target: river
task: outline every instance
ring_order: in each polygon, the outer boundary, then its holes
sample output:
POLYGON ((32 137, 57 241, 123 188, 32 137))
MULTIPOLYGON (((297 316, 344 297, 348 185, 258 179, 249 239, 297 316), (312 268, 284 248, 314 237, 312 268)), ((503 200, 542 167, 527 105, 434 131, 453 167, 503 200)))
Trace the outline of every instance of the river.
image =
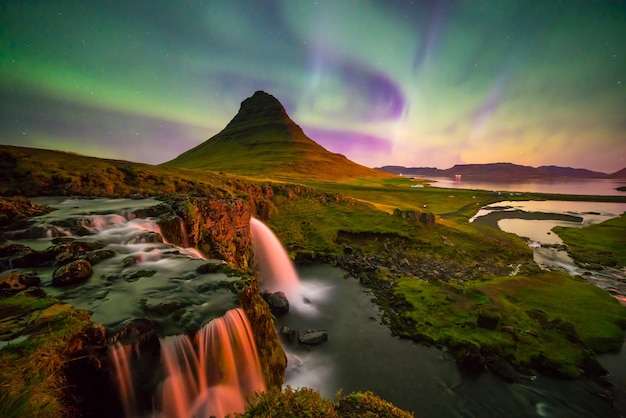
MULTIPOLYGON (((381 323, 381 313, 371 301, 372 296, 355 278, 346 278, 345 271, 328 266, 298 267, 304 295, 310 302, 310 310, 291 310, 287 315, 277 318, 278 327, 285 325, 297 329, 326 329, 329 335, 327 343, 313 347, 284 342, 289 362, 285 383, 293 387, 307 386, 315 389, 331 400, 340 389, 345 394, 354 391, 371 391, 420 417, 618 417, 626 415, 626 393, 622 374, 613 381, 620 395, 613 408, 603 396, 604 392, 597 384, 586 379, 571 381, 554 379, 539 375, 536 380, 508 383, 490 374, 470 375, 460 372, 452 356, 442 349, 422 345, 393 337, 387 327, 381 323)), ((611 371, 619 371, 625 362, 622 355, 601 355, 600 362, 611 371)))

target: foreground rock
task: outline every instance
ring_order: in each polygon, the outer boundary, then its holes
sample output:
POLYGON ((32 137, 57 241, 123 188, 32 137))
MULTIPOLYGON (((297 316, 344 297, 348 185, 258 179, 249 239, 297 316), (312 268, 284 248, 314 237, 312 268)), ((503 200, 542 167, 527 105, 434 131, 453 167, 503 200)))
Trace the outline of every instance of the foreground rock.
POLYGON ((54 272, 52 279, 52 285, 57 287, 71 285, 84 282, 92 275, 92 267, 88 260, 80 259, 60 267, 54 272))
POLYGON ((275 315, 282 315, 288 312, 290 307, 289 302, 284 292, 278 291, 280 292, 268 293, 263 293, 261 294, 263 298, 268 304, 272 313, 275 315))
POLYGON ((10 296, 34 286, 39 286, 41 279, 33 272, 28 272, 24 273, 22 272, 14 271, 0 277, 0 297, 10 296))
POLYGON ((298 340, 301 344, 310 345, 318 345, 328 340, 328 335, 326 330, 303 330, 298 332, 298 340))

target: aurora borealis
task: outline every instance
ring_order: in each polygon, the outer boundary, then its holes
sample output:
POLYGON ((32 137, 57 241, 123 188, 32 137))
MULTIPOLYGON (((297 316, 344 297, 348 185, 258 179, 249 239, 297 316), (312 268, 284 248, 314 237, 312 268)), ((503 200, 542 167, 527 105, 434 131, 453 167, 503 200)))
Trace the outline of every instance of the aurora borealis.
POLYGON ((170 160, 220 131, 238 111, 240 102, 260 89, 272 94, 282 102, 292 119, 313 139, 330 150, 370 167, 390 164, 447 168, 458 163, 510 162, 535 166, 549 164, 586 168, 611 173, 626 166, 626 0, 357 1, 353 0, 305 1, 78 1, 7 1, 0 4, 0 143, 70 151, 88 155, 156 164, 170 160))

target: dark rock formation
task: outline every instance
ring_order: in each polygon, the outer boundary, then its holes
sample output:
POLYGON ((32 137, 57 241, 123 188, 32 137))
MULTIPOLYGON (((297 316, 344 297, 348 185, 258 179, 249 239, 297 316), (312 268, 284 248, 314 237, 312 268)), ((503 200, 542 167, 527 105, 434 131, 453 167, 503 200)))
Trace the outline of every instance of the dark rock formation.
POLYGON ((284 292, 280 291, 272 293, 263 293, 261 294, 263 298, 268 304, 272 313, 275 315, 281 315, 287 313, 289 310, 289 302, 284 292))
POLYGON ((39 286, 41 279, 33 272, 23 272, 13 271, 0 278, 0 297, 9 296, 34 286, 39 286))
POLYGON ((286 338, 288 342, 293 342, 295 338, 297 333, 295 329, 292 328, 287 326, 283 326, 280 330, 280 334, 286 338))
POLYGON ((452 353, 457 360, 457 364, 461 369, 472 372, 483 372, 485 369, 485 357, 480 353, 480 345, 467 341, 465 343, 453 348, 452 353))
POLYGON ((37 205, 26 198, 21 196, 6 198, 4 197, 0 198, 0 227, 5 227, 27 219, 31 217, 42 215, 50 212, 54 209, 46 205, 37 205))
POLYGON ((279 341, 269 307, 260 295, 257 281, 253 279, 249 281, 249 286, 242 291, 240 295, 240 299, 242 307, 250 322, 258 352, 262 370, 265 378, 265 382, 268 388, 280 388, 283 384, 287 362, 287 358, 279 341))
POLYGON ((495 375, 509 381, 516 381, 518 374, 514 367, 506 360, 499 356, 490 356, 485 358, 485 362, 488 369, 490 371, 495 375))
MULTIPOLYGON (((208 257, 223 260, 238 268, 247 268, 251 255, 251 237, 249 227, 252 210, 250 203, 241 199, 217 200, 198 198, 188 198, 190 199, 172 201, 171 206, 176 215, 184 221, 189 246, 197 248, 208 257)), ((173 227, 175 220, 166 221, 169 226, 164 233, 164 238, 169 242, 179 245, 186 245, 181 240, 185 234, 180 233, 180 228, 173 227)))
POLYGON ((92 266, 87 260, 81 259, 82 260, 77 260, 60 267, 53 273, 52 282, 52 286, 65 286, 83 282, 91 276, 92 272, 92 266))
POLYGON ((394 216, 403 217, 401 218, 411 220, 418 221, 426 225, 431 226, 435 224, 435 217, 433 213, 413 210, 401 210, 396 208, 393 213, 394 216))
POLYGON ((328 335, 326 330, 303 330, 298 332, 298 341, 303 344, 310 345, 318 345, 328 340, 328 335))

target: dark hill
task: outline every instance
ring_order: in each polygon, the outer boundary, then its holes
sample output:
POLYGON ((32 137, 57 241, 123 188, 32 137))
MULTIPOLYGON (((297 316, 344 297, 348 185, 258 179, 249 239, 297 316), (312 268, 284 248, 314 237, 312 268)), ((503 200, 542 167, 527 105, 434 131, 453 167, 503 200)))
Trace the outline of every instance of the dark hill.
POLYGON ((626 168, 624 168, 607 176, 609 178, 626 179, 626 168))
POLYGON ((306 136, 300 127, 291 120, 281 103, 274 96, 258 90, 254 95, 244 100, 237 114, 222 131, 196 147, 163 164, 170 167, 211 170, 258 177, 294 178, 320 180, 333 180, 362 177, 389 177, 389 174, 359 165, 349 160, 345 156, 330 152, 306 136))
POLYGON ((541 166, 536 169, 559 177, 574 178, 601 178, 606 177, 606 173, 605 173, 578 168, 562 167, 552 165, 550 166, 541 166))
POLYGON ((509 163, 492 163, 488 164, 468 164, 456 165, 446 170, 448 175, 462 175, 463 177, 482 178, 487 178, 493 181, 508 180, 512 178, 538 178, 552 175, 548 174, 544 175, 540 173, 534 167, 520 165, 509 163))
MULTIPOLYGON (((605 173, 584 169, 554 166, 546 166, 534 167, 502 162, 500 163, 476 164, 459 164, 447 169, 442 170, 428 167, 413 167, 389 166, 379 167, 380 170, 396 174, 400 174, 412 176, 453 177, 460 174, 463 178, 494 181, 506 181, 514 179, 542 179, 565 178, 607 178, 605 173)), ((626 169, 608 176, 613 177, 626 176, 626 169)))

